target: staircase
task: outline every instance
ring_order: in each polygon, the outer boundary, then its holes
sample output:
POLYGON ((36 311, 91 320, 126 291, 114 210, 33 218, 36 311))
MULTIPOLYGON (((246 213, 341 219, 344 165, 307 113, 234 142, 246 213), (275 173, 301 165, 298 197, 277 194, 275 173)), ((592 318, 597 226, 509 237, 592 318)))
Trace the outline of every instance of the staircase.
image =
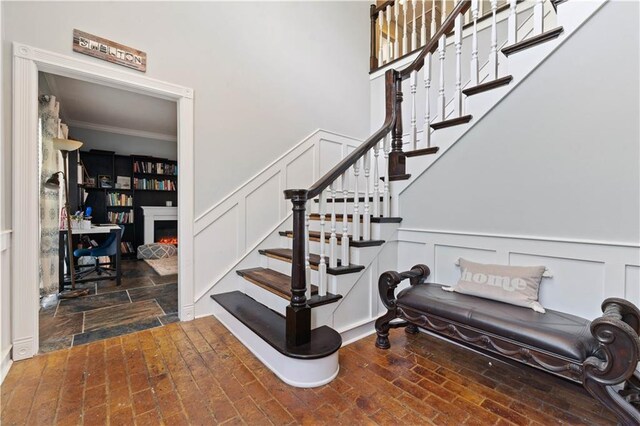
MULTIPOLYGON (((384 270, 392 268, 397 255, 391 242, 400 223, 398 200, 405 188, 428 168, 470 128, 554 50, 551 43, 576 30, 600 6, 592 4, 588 7, 571 2, 558 7, 572 10, 567 29, 556 25, 562 14, 555 15, 560 1, 509 2, 498 17, 498 2, 493 0, 486 31, 490 32, 487 63, 480 67, 478 32, 479 10, 478 1, 461 0, 436 24, 434 11, 429 34, 417 37, 418 16, 414 5, 413 45, 424 44, 404 56, 412 62, 398 70, 392 68, 399 60, 390 54, 385 61, 375 58, 376 40, 384 41, 385 33, 379 22, 389 22, 393 0, 372 8, 372 68, 372 72, 384 72, 385 109, 383 126, 307 189, 286 189, 285 198, 293 204, 292 217, 273 231, 268 243, 256 249, 254 265, 239 261, 233 288, 220 291, 214 285, 211 292, 214 315, 266 365, 286 383, 300 387, 313 387, 328 383, 339 373, 338 352, 344 340, 354 340, 374 331, 372 323, 378 315, 377 278, 384 270), (462 43, 471 49, 471 63, 466 81, 462 66, 462 43), (547 45, 539 55, 517 62, 511 59, 523 55, 547 45), (498 41, 499 17, 507 27, 507 40, 498 41), (453 74, 445 64, 447 50, 453 52, 453 74), (418 91, 418 74, 421 70, 425 92, 418 91), (403 98, 405 92, 410 93, 408 107, 403 98), (438 91, 432 90, 432 82, 438 81, 438 91), (419 111, 418 104, 424 105, 424 111, 419 111)), ((422 23, 425 23, 427 2, 422 3, 422 23)), ((387 46, 391 45, 391 34, 387 32, 387 46)), ((394 6, 407 8, 410 1, 394 6)), ((409 38, 405 27, 405 45, 409 38)))

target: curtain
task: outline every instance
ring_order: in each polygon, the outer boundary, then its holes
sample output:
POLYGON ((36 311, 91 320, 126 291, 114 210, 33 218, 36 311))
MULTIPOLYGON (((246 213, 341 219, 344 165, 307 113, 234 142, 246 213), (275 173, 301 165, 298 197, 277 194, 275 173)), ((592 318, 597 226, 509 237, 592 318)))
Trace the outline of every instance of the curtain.
POLYGON ((51 295, 58 292, 58 260, 60 210, 63 205, 62 198, 64 189, 56 190, 49 189, 44 186, 45 181, 54 173, 62 170, 63 164, 60 152, 53 149, 53 138, 59 137, 66 138, 68 133, 68 129, 59 119, 59 104, 54 96, 42 94, 39 98, 39 133, 40 159, 39 163, 40 187, 40 231, 41 237, 40 250, 40 288, 41 296, 51 295))

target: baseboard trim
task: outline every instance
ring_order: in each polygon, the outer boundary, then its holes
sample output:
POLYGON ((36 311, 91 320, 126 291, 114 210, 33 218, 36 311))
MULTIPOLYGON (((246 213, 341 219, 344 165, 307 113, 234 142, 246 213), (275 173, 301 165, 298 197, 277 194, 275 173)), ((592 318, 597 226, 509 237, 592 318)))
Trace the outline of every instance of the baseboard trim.
POLYGON ((13 362, 11 358, 11 354, 12 346, 10 345, 3 353, 0 362, 0 384, 3 382, 7 375, 13 362))

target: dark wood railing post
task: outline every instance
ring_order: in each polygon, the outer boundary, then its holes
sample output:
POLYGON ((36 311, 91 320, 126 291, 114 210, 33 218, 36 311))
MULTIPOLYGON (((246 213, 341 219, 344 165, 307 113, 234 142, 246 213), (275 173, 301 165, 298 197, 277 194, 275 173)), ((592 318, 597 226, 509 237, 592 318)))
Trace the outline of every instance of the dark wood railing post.
POLYGON ((377 50, 376 37, 376 22, 378 13, 375 4, 372 4, 370 7, 371 32, 371 36, 370 47, 371 51, 370 56, 370 70, 375 70, 378 66, 377 50))
POLYGON ((389 176, 390 180, 394 178, 404 178, 406 175, 406 157, 402 149, 403 141, 403 129, 402 104, 403 100, 402 85, 402 78, 399 72, 394 71, 395 99, 394 109, 396 114, 392 132, 392 149, 389 156, 389 176))
POLYGON ((305 252, 305 221, 306 205, 308 198, 308 190, 304 189, 285 190, 285 198, 291 199, 293 206, 293 232, 292 255, 291 294, 291 301, 286 310, 286 340, 288 346, 297 346, 309 343, 311 332, 311 310, 307 303, 306 295, 305 252))

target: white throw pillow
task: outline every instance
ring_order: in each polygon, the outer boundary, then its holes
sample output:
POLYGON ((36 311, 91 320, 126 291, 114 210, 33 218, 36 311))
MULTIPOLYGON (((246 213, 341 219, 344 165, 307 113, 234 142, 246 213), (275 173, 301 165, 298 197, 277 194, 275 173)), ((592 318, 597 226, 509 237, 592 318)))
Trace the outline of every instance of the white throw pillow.
POLYGON ((535 266, 531 267, 487 264, 476 263, 460 258, 461 277, 456 286, 452 287, 443 287, 444 290, 481 297, 514 305, 530 308, 537 312, 545 313, 545 309, 538 301, 539 289, 543 273, 547 269, 543 266, 535 266))

